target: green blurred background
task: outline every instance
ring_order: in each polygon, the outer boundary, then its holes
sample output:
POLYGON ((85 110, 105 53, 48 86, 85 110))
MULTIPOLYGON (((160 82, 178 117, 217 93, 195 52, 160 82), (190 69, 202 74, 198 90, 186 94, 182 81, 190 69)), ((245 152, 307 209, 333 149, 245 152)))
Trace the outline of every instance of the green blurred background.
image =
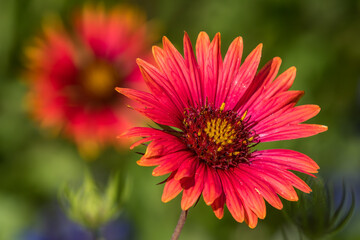
MULTIPOLYGON (((161 0, 139 0, 125 2, 142 8, 150 20, 157 24, 160 33, 167 36, 178 49, 182 49, 183 32, 187 31, 194 43, 199 32, 205 30, 212 38, 216 32, 221 32, 223 54, 234 37, 241 35, 244 40, 244 54, 247 55, 259 42, 264 44, 261 66, 274 56, 280 56, 283 61, 281 72, 291 66, 297 66, 297 76, 292 89, 305 90, 305 95, 299 104, 315 103, 323 109, 311 123, 320 123, 329 126, 328 132, 310 138, 262 145, 266 148, 290 148, 305 153, 314 159, 321 166, 320 174, 325 180, 332 178, 336 182, 346 178, 348 183, 356 192, 359 200, 360 176, 360 75, 360 0, 301 0, 297 1, 277 0, 222 0, 181 0, 177 1, 161 0)), ((155 185, 164 179, 150 176, 152 169, 137 166, 135 162, 139 155, 129 151, 117 152, 112 149, 106 150, 96 162, 87 163, 81 158, 74 144, 60 137, 54 137, 31 120, 26 112, 24 98, 27 88, 21 76, 24 70, 23 48, 40 31, 42 18, 50 14, 58 14, 65 21, 69 20, 73 8, 81 6, 84 1, 58 0, 1 0, 0 9, 0 239, 68 239, 64 238, 28 238, 27 234, 44 231, 44 216, 49 209, 56 208, 58 191, 65 182, 82 180, 86 164, 93 172, 100 183, 112 170, 118 169, 131 180, 128 196, 121 219, 126 222, 131 230, 130 239, 169 239, 176 224, 180 211, 180 197, 166 204, 160 201, 163 185, 155 185)), ((279 228, 283 223, 283 212, 275 210, 268 206, 268 216, 252 231, 246 225, 235 222, 227 211, 222 221, 216 218, 209 207, 201 201, 191 210, 180 239, 283 239, 279 228)), ((360 217, 357 209, 344 229, 328 237, 328 239, 360 239, 360 217)), ((104 1, 110 6, 120 1, 104 1)), ((291 239, 299 239, 295 233, 291 239)))

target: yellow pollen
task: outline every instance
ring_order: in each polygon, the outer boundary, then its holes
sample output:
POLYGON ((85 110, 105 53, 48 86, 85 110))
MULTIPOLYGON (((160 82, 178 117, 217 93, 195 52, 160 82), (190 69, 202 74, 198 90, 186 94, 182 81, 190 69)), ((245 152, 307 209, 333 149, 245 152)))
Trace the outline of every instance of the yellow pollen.
POLYGON ((241 118, 241 120, 242 122, 245 118, 247 114, 247 110, 246 110, 241 118))
POLYGON ((255 138, 253 136, 249 138, 248 141, 250 142, 255 138))
MULTIPOLYGON (((232 144, 234 140, 236 137, 236 132, 233 128, 233 127, 226 119, 216 118, 217 119, 212 119, 207 121, 206 126, 203 130, 213 142, 217 144, 221 144, 221 145, 218 149, 218 151, 221 151, 225 145, 232 144)), ((198 136, 200 131, 199 129, 198 136)))
POLYGON ((220 108, 220 112, 222 112, 223 111, 225 107, 225 103, 223 102, 220 108))

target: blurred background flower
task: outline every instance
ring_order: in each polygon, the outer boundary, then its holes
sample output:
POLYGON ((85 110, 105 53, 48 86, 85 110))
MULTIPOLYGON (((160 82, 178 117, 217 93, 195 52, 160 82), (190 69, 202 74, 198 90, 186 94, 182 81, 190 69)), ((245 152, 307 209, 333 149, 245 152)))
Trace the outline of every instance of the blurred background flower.
MULTIPOLYGON (((315 103, 322 107, 321 113, 311 122, 329 126, 329 132, 305 140, 301 139, 267 144, 263 148, 290 148, 310 156, 320 165, 320 174, 324 176, 349 176, 359 202, 360 186, 359 170, 360 166, 360 47, 357 43, 360 38, 360 2, 355 0, 297 0, 293 1, 279 0, 200 0, 196 1, 188 0, 129 0, 125 1, 105 0, 104 10, 120 2, 139 7, 148 18, 161 24, 161 34, 169 37, 177 48, 181 49, 184 30, 188 32, 194 42, 199 31, 205 31, 212 37, 220 31, 224 53, 234 37, 241 35, 244 41, 244 57, 260 43, 264 44, 261 67, 276 54, 283 59, 280 73, 291 66, 296 66, 297 74, 293 89, 305 89, 306 93, 299 104, 315 103)), ((72 36, 78 34, 77 26, 68 20, 80 13, 85 0, 1 0, 0 15, 0 191, 0 240, 19 240, 25 233, 36 232, 37 227, 33 224, 45 214, 47 223, 56 216, 43 213, 45 206, 55 202, 59 187, 66 181, 81 181, 84 163, 73 144, 64 138, 48 138, 48 131, 43 131, 28 115, 24 101, 28 88, 23 79, 24 66, 23 51, 35 35, 42 39, 39 29, 47 15, 57 15, 63 23, 62 29, 72 36)), ((159 201, 163 186, 155 186, 160 180, 150 177, 151 168, 142 168, 136 165, 137 155, 126 150, 116 152, 111 148, 106 148, 99 156, 100 160, 88 164, 96 179, 106 179, 111 169, 123 169, 134 174, 129 200, 123 205, 129 224, 121 225, 121 219, 113 223, 116 229, 129 229, 136 232, 135 239, 168 239, 176 225, 178 214, 167 214, 179 212, 180 197, 166 204, 159 201)), ((222 221, 217 221, 203 204, 198 204, 190 213, 180 239, 284 239, 278 229, 284 222, 281 212, 268 208, 266 220, 261 222, 256 229, 250 230, 243 224, 239 224, 226 212, 222 221)), ((332 239, 356 240, 360 238, 360 216, 357 202, 352 218, 342 230, 328 237, 332 239)), ((51 229, 55 224, 47 227, 51 229)), ((70 239, 65 237, 56 239, 70 239)))
POLYGON ((39 120, 44 127, 50 127, 54 130, 62 131, 77 143, 80 151, 87 158, 97 157, 99 149, 108 144, 120 145, 117 136, 134 123, 138 121, 127 108, 125 99, 116 95, 114 90, 115 86, 129 86, 142 89, 143 85, 140 80, 140 72, 134 61, 138 57, 146 57, 150 52, 151 32, 142 13, 128 6, 117 6, 106 10, 103 4, 93 5, 88 4, 74 14, 74 21, 69 23, 71 27, 67 29, 58 18, 48 18, 44 20, 42 36, 35 37, 32 44, 25 49, 27 71, 25 75, 29 84, 30 93, 26 101, 34 117, 39 120))

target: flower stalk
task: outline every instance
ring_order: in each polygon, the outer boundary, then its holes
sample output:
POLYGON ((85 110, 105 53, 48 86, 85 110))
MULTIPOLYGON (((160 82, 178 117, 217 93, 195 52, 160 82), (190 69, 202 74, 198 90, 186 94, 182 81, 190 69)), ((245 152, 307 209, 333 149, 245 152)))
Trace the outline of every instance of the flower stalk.
POLYGON ((171 240, 177 240, 179 237, 182 229, 185 223, 187 217, 188 211, 189 210, 183 210, 180 215, 178 222, 173 234, 172 235, 171 240))

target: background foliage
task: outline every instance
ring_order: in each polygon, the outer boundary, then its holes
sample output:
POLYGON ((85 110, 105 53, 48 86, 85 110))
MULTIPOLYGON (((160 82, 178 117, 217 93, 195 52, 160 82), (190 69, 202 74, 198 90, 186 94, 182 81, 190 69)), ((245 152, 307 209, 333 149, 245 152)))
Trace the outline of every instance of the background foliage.
MULTIPOLYGON (((358 173, 360 169, 360 69, 360 0, 301 0, 297 1, 277 0, 197 0, 180 0, 176 1, 160 0, 137 0, 125 2, 136 5, 145 11, 149 20, 156 24, 161 35, 166 35, 181 50, 183 31, 187 31, 194 42, 200 30, 204 30, 211 36, 221 31, 223 54, 234 37, 241 35, 244 39, 244 54, 246 55, 260 42, 265 43, 261 66, 272 57, 279 56, 283 59, 282 71, 293 65, 297 67, 297 75, 293 89, 305 90, 305 95, 299 104, 315 103, 321 106, 322 110, 318 117, 311 121, 329 126, 329 131, 314 137, 278 143, 265 144, 265 148, 289 148, 300 151, 312 157, 321 166, 320 175, 339 183, 344 177, 355 191, 359 200, 360 178, 358 173)), ((73 7, 80 7, 84 1, 58 0, 2 0, 0 4, 0 239, 89 239, 86 233, 80 234, 80 228, 69 223, 58 206, 57 198, 58 190, 65 181, 79 182, 83 177, 85 164, 89 166, 100 184, 106 180, 112 170, 119 169, 123 177, 131 178, 128 197, 120 217, 112 226, 108 239, 169 239, 180 213, 179 198, 166 204, 160 201, 163 186, 155 184, 164 179, 151 177, 151 169, 137 166, 135 162, 139 155, 127 150, 119 152, 109 148, 96 162, 87 163, 81 158, 73 144, 40 128, 30 119, 25 107, 24 96, 27 88, 22 78, 24 60, 23 49, 32 37, 40 31, 42 19, 49 15, 57 14, 65 21, 69 20, 73 7), (79 234, 64 234, 71 229, 79 234), (58 230, 57 236, 45 235, 58 230)), ((252 231, 244 224, 236 223, 227 211, 223 220, 216 219, 210 209, 201 201, 191 210, 181 238, 187 239, 282 239, 280 228, 284 223, 283 212, 268 208, 268 216, 252 231)), ((342 231, 327 237, 331 239, 360 239, 360 218, 357 208, 348 225, 342 231)), ((110 6, 120 1, 109 1, 105 4, 110 6)), ((334 184, 340 188, 342 184, 334 184)))

